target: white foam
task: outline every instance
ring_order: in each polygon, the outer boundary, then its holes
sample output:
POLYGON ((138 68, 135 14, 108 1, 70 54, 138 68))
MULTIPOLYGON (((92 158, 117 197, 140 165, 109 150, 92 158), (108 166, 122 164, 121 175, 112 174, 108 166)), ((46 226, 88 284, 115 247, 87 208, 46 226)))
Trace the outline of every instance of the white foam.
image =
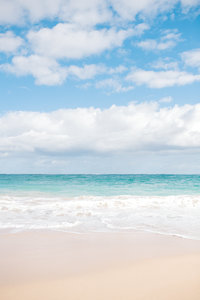
POLYGON ((0 195, 0 229, 20 230, 49 229, 78 232, 98 231, 116 231, 136 229, 186 237, 196 239, 200 239, 200 195, 153 196, 129 196, 125 195, 104 197, 105 196, 85 196, 69 198, 65 197, 57 197, 41 194, 26 194, 21 196, 8 194, 0 195))

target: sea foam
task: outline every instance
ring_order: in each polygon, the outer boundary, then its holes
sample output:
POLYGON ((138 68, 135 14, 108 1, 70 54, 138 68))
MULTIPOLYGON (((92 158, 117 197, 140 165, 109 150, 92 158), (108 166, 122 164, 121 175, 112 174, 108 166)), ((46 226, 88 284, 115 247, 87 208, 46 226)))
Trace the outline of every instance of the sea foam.
POLYGON ((137 196, 129 195, 107 196, 88 196, 66 197, 34 192, 27 192, 25 193, 14 193, 0 194, 0 229, 6 229, 12 232, 18 231, 31 230, 47 229, 81 233, 90 232, 101 232, 112 231, 116 232, 120 231, 141 230, 170 235, 175 235, 193 239, 200 239, 200 195, 137 196))

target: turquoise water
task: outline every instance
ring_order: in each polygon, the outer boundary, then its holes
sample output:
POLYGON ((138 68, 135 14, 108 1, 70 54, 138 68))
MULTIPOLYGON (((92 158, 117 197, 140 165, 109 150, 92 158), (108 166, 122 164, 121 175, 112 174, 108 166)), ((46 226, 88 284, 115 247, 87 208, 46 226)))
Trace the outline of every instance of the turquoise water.
POLYGON ((50 193, 56 195, 75 196, 90 195, 101 196, 124 195, 157 195, 157 196, 161 195, 165 196, 170 195, 181 195, 200 194, 200 175, 0 175, 0 193, 23 192, 28 192, 35 191, 43 193, 50 193))
POLYGON ((200 239, 200 175, 0 175, 0 230, 7 230, 13 232, 32 230, 55 230, 80 233, 91 232, 108 232, 112 231, 116 232, 136 230, 149 231, 156 233, 180 236, 185 238, 200 239))

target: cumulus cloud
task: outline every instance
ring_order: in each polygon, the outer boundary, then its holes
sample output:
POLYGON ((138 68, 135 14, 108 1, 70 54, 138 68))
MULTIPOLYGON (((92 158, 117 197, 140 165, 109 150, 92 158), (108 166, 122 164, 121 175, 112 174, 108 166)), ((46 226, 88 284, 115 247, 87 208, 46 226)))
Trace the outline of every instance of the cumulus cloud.
POLYGON ((126 92, 133 89, 133 86, 128 85, 123 85, 121 80, 116 78, 106 78, 108 79, 104 79, 97 82, 95 86, 99 89, 103 89, 107 91, 108 89, 109 93, 115 92, 119 93, 120 92, 126 92))
POLYGON ((185 13, 189 12, 187 11, 193 7, 198 6, 200 5, 200 0, 182 0, 180 1, 183 8, 183 10, 185 13))
POLYGON ((108 2, 105 0, 82 0, 81 2, 77 0, 71 0, 67 1, 63 1, 62 8, 60 9, 59 18, 62 20, 72 23, 78 24, 82 26, 94 26, 97 24, 108 22, 113 19, 112 18, 112 12, 108 7, 108 2))
MULTIPOLYGON (((68 76, 72 76, 84 80, 93 78, 98 75, 106 73, 111 74, 123 73, 125 66, 118 69, 93 64, 80 66, 73 62, 70 67, 69 59, 75 59, 80 60, 88 57, 101 54, 106 51, 121 47, 129 37, 137 37, 143 34, 149 27, 145 20, 145 16, 152 16, 169 10, 177 4, 181 2, 183 7, 190 7, 198 5, 198 0, 192 0, 190 3, 186 0, 143 0, 139 1, 129 0, 82 0, 81 2, 77 0, 29 0, 25 1, 21 0, 0 0, 0 24, 16 24, 21 26, 28 22, 30 30, 28 33, 18 31, 25 35, 24 40, 10 31, 0 34, 0 51, 10 54, 15 55, 9 63, 5 63, 0 66, 0 69, 21 76, 30 75, 34 77, 37 84, 54 85, 63 83, 68 76), (32 26, 30 22, 38 24, 40 26, 32 26), (45 25, 51 24, 51 27, 41 27, 45 25), (134 17, 137 20, 133 26, 134 17), (17 52, 18 48, 23 51, 17 52), (23 49, 19 48, 24 44, 23 49), (45 21, 50 19, 50 23, 45 21), (138 25, 138 20, 142 20, 138 25)), ((140 47, 153 50, 158 49, 163 50, 175 45, 179 39, 180 35, 176 30, 169 30, 164 32, 159 41, 151 40, 146 40, 139 43, 140 47)), ((171 82, 167 79, 167 84, 159 84, 165 86, 180 85, 184 82, 188 83, 199 79, 197 75, 181 72, 174 70, 171 82)), ((147 83, 146 77, 156 77, 159 73, 144 71, 145 78, 143 83, 138 78, 140 69, 135 72, 131 72, 127 78, 133 80, 136 84, 146 84, 153 87, 153 82, 147 83)), ((99 82, 99 86, 111 86, 116 90, 120 90, 127 89, 114 78, 107 79, 105 81, 99 82)), ((170 74, 166 73, 161 74, 163 83, 170 74)), ((189 58, 184 59, 189 66, 189 58)), ((156 87, 160 85, 155 83, 156 87)))
POLYGON ((160 39, 160 41, 149 39, 137 43, 137 46, 144 49, 145 50, 165 50, 174 47, 180 39, 180 33, 178 33, 176 29, 174 30, 167 30, 165 31, 163 36, 160 39))
POLYGON ((125 30, 105 29, 105 28, 100 30, 94 29, 83 29, 74 25, 70 24, 65 24, 59 23, 51 29, 49 28, 43 28, 38 31, 30 31, 28 35, 28 39, 34 52, 41 55, 54 57, 55 58, 72 58, 78 59, 94 54, 98 54, 108 49, 111 49, 117 46, 121 46, 123 42, 127 37, 131 36, 133 32, 132 29, 125 30))
POLYGON ((167 57, 164 59, 160 59, 156 61, 151 64, 151 67, 155 69, 169 70, 178 70, 178 62, 176 61, 172 61, 168 58, 167 57))
POLYGON ((139 69, 134 69, 127 75, 126 80, 131 81, 137 85, 146 85, 151 88, 158 88, 171 87, 176 85, 180 86, 193 83, 193 82, 200 81, 200 75, 196 75, 189 73, 181 71, 175 70, 159 71, 155 71, 139 69))
POLYGON ((173 101, 173 98, 170 96, 166 96, 168 97, 164 97, 159 100, 160 103, 169 103, 173 101))
POLYGON ((84 80, 86 79, 90 79, 96 76, 96 75, 105 73, 107 69, 102 63, 102 65, 98 65, 93 64, 89 65, 84 65, 83 67, 75 66, 77 65, 72 65, 67 68, 66 68, 68 75, 73 75, 79 78, 80 79, 84 80))
POLYGON ((189 51, 183 52, 181 56, 183 61, 184 61, 185 64, 189 66, 199 68, 200 70, 200 48, 196 49, 194 49, 189 51))
POLYGON ((79 24, 82 26, 95 26, 96 24, 113 23, 115 20, 116 14, 122 21, 132 21, 139 14, 141 18, 146 16, 151 17, 164 12, 169 11, 176 5, 180 3, 186 12, 192 7, 198 6, 200 4, 199 0, 142 0, 138 1, 132 0, 84 0, 80 1, 76 0, 25 0, 27 1, 19 0, 0 0, 0 24, 21 24, 27 20, 31 22, 36 23, 43 19, 58 20, 79 24))
POLYGON ((41 20, 41 19, 50 18, 50 19, 59 16, 59 13, 63 6, 63 4, 67 1, 59 0, 42 0, 44 1, 36 0, 25 0, 27 1, 19 0, 0 0, 0 23, 3 24, 21 24, 26 21, 24 20, 26 19, 30 20, 32 22, 37 22, 41 20))
POLYGON ((21 20, 19 19, 23 18, 23 11, 21 6, 19 2, 17 1, 12 0, 10 1, 4 0, 0 0, 0 24, 17 24, 21 23, 21 20))
POLYGON ((111 0, 112 5, 115 10, 119 15, 122 18, 131 20, 138 14, 140 14, 144 16, 150 16, 154 15, 154 16, 158 13, 168 10, 174 6, 175 2, 172 0, 157 0, 159 1, 151 0, 143 0, 137 1, 131 0, 111 0))
POLYGON ((54 59, 46 57, 36 55, 32 55, 30 56, 16 56, 12 59, 12 63, 10 64, 6 64, 0 65, 0 69, 10 73, 12 73, 18 76, 32 75, 36 80, 36 84, 41 85, 55 85, 63 83, 67 75, 67 71, 57 63, 54 59))
POLYGON ((0 65, 0 70, 20 76, 32 75, 35 79, 37 85, 58 85, 63 83, 67 77, 71 76, 81 80, 85 80, 94 78, 96 76, 103 74, 110 74, 110 75, 122 73, 127 70, 125 66, 121 65, 114 68, 106 66, 103 64, 92 64, 80 66, 74 65, 65 66, 61 66, 52 58, 36 55, 29 56, 15 56, 10 64, 4 64, 0 65))
POLYGON ((114 68, 112 66, 111 68, 106 66, 103 64, 92 64, 88 65, 85 65, 82 67, 74 65, 72 65, 68 67, 66 67, 67 74, 70 75, 75 76, 80 79, 83 80, 87 79, 91 79, 98 75, 103 74, 119 74, 124 72, 128 69, 125 66, 121 65, 114 68))
POLYGON ((117 12, 120 17, 127 20, 133 20, 133 19, 136 15, 140 15, 140 17, 155 17, 157 14, 169 11, 178 4, 181 4, 183 11, 187 13, 190 8, 200 5, 200 0, 146 0, 142 0, 138 1, 132 0, 109 0, 112 4, 113 9, 117 12))
POLYGON ((43 153, 46 157, 57 154, 70 154, 79 155, 82 153, 119 153, 141 151, 170 151, 174 149, 182 150, 187 149, 200 149, 200 104, 179 106, 176 105, 170 108, 161 108, 155 103, 148 103, 136 104, 132 103, 127 106, 113 106, 107 109, 84 108, 70 109, 64 109, 48 113, 30 112, 10 112, 0 117, 0 151, 2 155, 10 156, 18 154, 29 153, 30 156, 36 153, 43 153))
POLYGON ((175 46, 175 45, 174 41, 170 40, 163 42, 159 42, 155 40, 151 39, 147 39, 147 40, 142 41, 137 44, 140 48, 142 48, 146 50, 165 50, 174 46, 175 46))
POLYGON ((10 54, 16 51, 23 43, 23 39, 19 37, 16 36, 13 32, 9 31, 8 31, 4 33, 0 33, 0 52, 10 53, 10 54))
POLYGON ((72 22, 83 25, 94 25, 105 22, 111 20, 112 14, 107 5, 107 0, 82 0, 81 2, 77 0, 42 0, 44 1, 36 0, 25 0, 27 1, 19 0, 0 0, 0 23, 20 24, 27 19, 34 23, 44 19, 58 19, 62 21, 72 22))
POLYGON ((140 23, 134 27, 134 32, 132 33, 136 36, 139 36, 143 34, 144 32, 150 28, 150 26, 146 23, 140 23))

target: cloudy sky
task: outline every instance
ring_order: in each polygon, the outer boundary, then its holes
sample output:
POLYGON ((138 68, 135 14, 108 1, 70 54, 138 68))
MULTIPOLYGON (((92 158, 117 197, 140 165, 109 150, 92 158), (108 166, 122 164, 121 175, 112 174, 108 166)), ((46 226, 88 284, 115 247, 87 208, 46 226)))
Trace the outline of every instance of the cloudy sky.
POLYGON ((200 173, 200 0, 42 0, 0 0, 0 173, 200 173))

